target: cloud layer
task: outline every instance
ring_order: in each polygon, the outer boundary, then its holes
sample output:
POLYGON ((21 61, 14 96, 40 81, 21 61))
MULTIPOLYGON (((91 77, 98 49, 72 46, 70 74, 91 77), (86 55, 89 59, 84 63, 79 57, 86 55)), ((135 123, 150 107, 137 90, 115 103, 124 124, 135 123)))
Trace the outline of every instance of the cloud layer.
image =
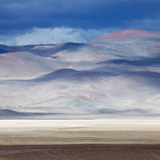
POLYGON ((12 36, 8 35, 2 36, 0 36, 0 44, 13 45, 20 45, 39 44, 52 44, 70 42, 79 42, 77 43, 87 42, 93 39, 104 35, 111 32, 118 30, 119 28, 104 29, 100 30, 91 29, 87 30, 71 28, 64 28, 60 27, 62 28, 43 28, 45 29, 38 28, 34 28, 34 29, 23 34, 19 34, 12 36))
MULTIPOLYGON (((114 31, 115 28, 122 29, 149 29, 160 30, 159 24, 160 20, 160 1, 158 0, 133 0, 91 0, 57 0, 29 0, 25 1, 17 0, 1 0, 0 11, 1 11, 0 18, 0 41, 9 44, 8 40, 9 35, 14 39, 9 43, 11 44, 24 44, 17 41, 24 41, 23 38, 31 37, 30 34, 37 36, 36 34, 42 29, 42 33, 53 30, 54 34, 63 34, 56 38, 54 36, 53 40, 50 40, 49 36, 43 36, 38 38, 43 40, 38 43, 58 43, 70 41, 81 42, 88 41, 96 36, 100 36, 104 29, 105 30, 114 31), (100 32, 100 34, 94 33, 96 32, 100 32), (92 36, 91 31, 94 31, 92 36), (65 38, 61 39, 62 35, 65 38), (23 39, 19 40, 20 36, 23 39)), ((37 40, 33 39, 33 43, 37 43, 37 40)), ((26 39, 26 45, 28 42, 26 39)), ((106 34, 107 32, 103 33, 106 34)))

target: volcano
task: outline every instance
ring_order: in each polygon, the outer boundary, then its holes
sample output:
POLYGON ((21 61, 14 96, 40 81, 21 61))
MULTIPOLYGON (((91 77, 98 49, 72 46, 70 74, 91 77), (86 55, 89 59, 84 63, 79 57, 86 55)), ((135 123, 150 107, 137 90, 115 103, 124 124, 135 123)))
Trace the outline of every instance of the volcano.
POLYGON ((127 30, 111 33, 83 44, 72 43, 22 46, 10 46, 0 45, 0 110, 12 110, 12 114, 29 112, 34 113, 41 113, 47 115, 52 115, 57 116, 53 113, 60 113, 57 115, 65 117, 69 115, 76 116, 78 115, 84 118, 90 116, 93 118, 97 116, 102 117, 125 115, 125 117, 134 116, 146 116, 150 115, 153 117, 160 114, 160 102, 159 98, 160 94, 160 31, 142 30, 127 30))

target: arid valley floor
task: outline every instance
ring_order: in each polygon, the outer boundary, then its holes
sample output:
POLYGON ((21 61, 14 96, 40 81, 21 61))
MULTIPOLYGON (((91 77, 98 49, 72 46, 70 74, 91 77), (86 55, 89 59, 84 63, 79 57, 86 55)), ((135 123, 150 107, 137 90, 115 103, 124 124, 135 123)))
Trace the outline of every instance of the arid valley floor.
POLYGON ((45 160, 90 160, 160 160, 160 121, 158 120, 90 120, 1 120, 0 131, 0 160, 45 160))

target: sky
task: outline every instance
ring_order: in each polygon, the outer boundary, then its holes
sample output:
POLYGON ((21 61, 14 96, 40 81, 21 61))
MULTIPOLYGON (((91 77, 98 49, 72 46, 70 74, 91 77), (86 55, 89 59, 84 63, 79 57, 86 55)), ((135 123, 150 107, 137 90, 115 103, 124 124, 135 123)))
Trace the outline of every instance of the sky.
POLYGON ((50 44, 72 42, 79 42, 77 43, 87 42, 91 40, 109 33, 116 31, 130 29, 141 29, 160 30, 160 0, 26 0, 0 0, 0 44, 13 45, 43 44, 50 44))

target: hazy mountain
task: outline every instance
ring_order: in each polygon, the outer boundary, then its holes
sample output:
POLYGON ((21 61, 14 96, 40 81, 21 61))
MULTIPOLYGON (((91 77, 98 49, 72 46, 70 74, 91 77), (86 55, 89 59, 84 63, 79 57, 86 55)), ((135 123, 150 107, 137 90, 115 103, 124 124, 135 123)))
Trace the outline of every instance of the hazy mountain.
MULTIPOLYGON (((0 109, 3 110, 5 109, 14 110, 21 113, 25 112, 46 113, 79 114, 87 115, 88 114, 119 114, 123 113, 128 114, 160 114, 160 82, 160 31, 140 30, 127 30, 125 31, 115 32, 96 39, 84 44, 69 43, 63 44, 56 44, 20 46, 10 46, 0 45, 0 109)), ((0 111, 0 115, 9 113, 0 111)))
POLYGON ((28 117, 32 117, 35 116, 33 117, 42 116, 49 116, 58 115, 58 113, 40 113, 32 112, 34 113, 30 112, 19 112, 7 109, 3 109, 5 110, 0 110, 0 115, 2 118, 6 117, 10 118, 8 117, 25 117, 23 116, 27 117, 30 116, 28 117))

